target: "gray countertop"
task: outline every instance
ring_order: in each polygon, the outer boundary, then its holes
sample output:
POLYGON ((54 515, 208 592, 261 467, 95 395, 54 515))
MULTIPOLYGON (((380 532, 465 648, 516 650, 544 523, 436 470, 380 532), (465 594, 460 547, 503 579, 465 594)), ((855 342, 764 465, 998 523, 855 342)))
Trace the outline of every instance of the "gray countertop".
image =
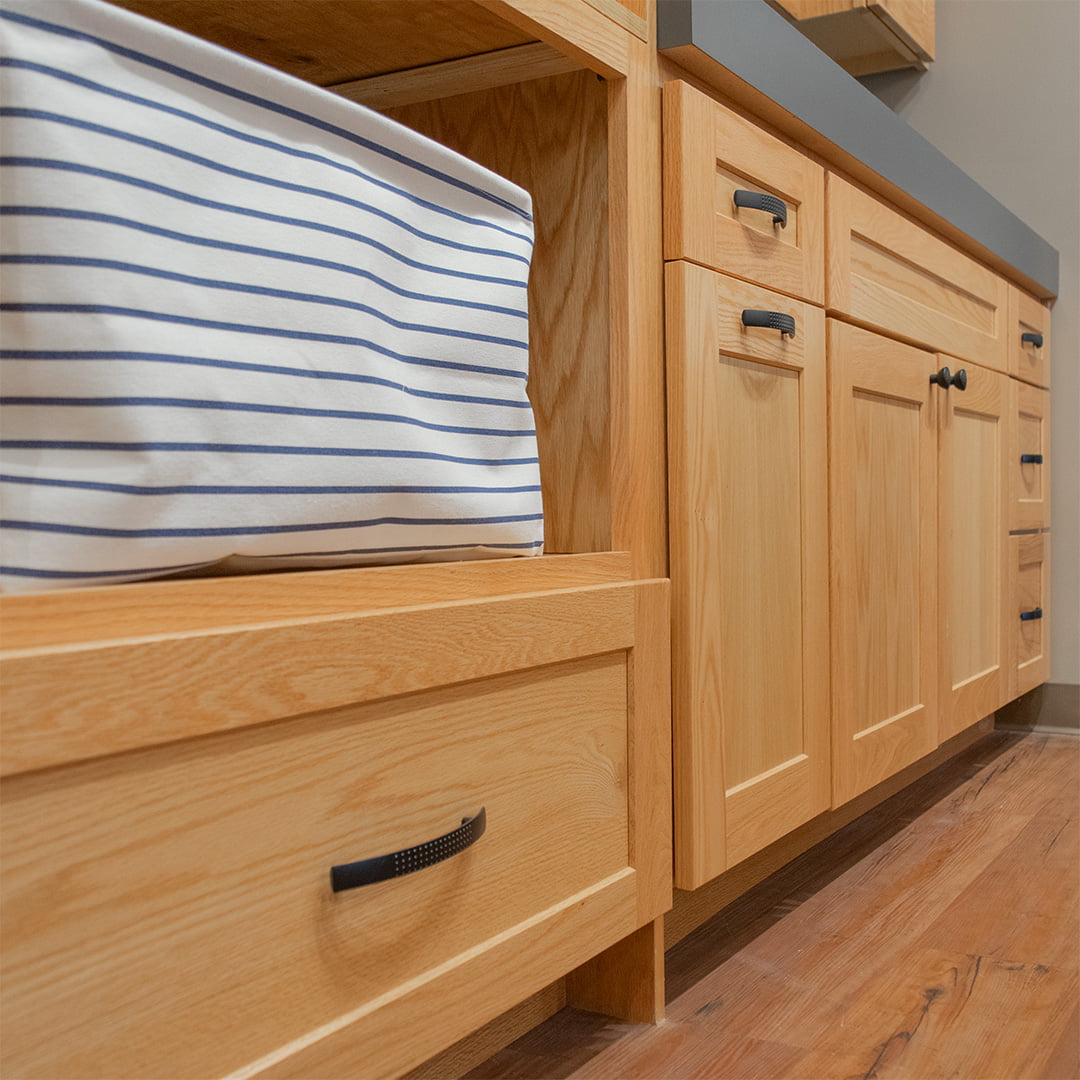
POLYGON ((662 51, 691 45, 821 136, 825 141, 857 160, 1055 296, 1058 290, 1058 252, 801 34, 762 0, 658 0, 658 46, 662 51))

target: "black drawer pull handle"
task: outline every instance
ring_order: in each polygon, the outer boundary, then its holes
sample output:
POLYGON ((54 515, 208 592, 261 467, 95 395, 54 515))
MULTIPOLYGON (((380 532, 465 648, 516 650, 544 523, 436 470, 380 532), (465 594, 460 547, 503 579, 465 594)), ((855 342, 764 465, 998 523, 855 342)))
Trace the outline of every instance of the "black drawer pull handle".
POLYGON ((458 854, 468 848, 482 836, 486 827, 486 810, 482 808, 473 818, 463 818, 460 827, 436 839, 399 851, 354 862, 331 867, 331 884, 334 893, 402 876, 429 867, 458 854))
POLYGON ((1022 464, 1043 464, 1044 459, 1042 454, 1022 454, 1020 460, 1022 464))
POLYGON ((952 383, 952 374, 950 370, 947 366, 943 366, 939 371, 930 375, 929 380, 931 384, 935 384, 947 389, 952 383))
POLYGON ((773 215, 773 224, 779 224, 782 228, 787 226, 787 205, 783 200, 775 196, 746 190, 736 190, 733 197, 735 206, 762 210, 773 215))
POLYGON ((765 310, 745 309, 742 313, 742 325, 749 327, 761 327, 778 330, 784 335, 795 337, 796 323, 794 317, 783 313, 765 310))
POLYGON ((1021 334, 1021 343, 1030 343, 1036 348, 1042 348, 1044 340, 1042 333, 1026 332, 1021 334))
POLYGON ((968 376, 965 369, 959 369, 952 377, 952 386, 960 391, 966 390, 968 381, 968 376))
POLYGON ((1023 621, 1029 621, 1043 619, 1043 610, 1040 606, 1034 609, 1029 611, 1020 612, 1020 619, 1023 621))

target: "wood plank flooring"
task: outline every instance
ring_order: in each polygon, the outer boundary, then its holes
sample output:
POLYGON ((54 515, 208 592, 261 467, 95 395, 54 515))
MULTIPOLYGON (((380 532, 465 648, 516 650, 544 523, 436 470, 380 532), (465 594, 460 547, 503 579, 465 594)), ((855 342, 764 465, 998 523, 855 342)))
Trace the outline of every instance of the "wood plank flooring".
POLYGON ((794 861, 677 944, 667 955, 668 1020, 656 1027, 621 1024, 567 1008, 469 1073, 468 1080, 654 1080, 888 1080, 1079 1080, 1080 1066, 1080 740, 1074 736, 996 732, 794 861))

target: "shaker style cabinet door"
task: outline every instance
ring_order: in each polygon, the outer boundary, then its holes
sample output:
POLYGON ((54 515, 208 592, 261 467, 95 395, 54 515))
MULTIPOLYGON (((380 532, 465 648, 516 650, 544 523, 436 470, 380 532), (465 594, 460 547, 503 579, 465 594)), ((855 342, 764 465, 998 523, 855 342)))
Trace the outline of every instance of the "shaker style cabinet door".
POLYGON ((937 368, 937 356, 830 319, 828 325, 830 375, 831 595, 833 706, 833 803, 841 805, 936 748, 938 683, 937 662, 937 417, 943 393, 928 380, 937 368))
POLYGON ((820 309, 682 261, 666 267, 667 309, 675 785, 676 886, 693 889, 825 810, 829 805, 827 523, 824 315, 820 309), (773 313, 776 326, 744 325, 744 312, 773 313))
POLYGON ((941 355, 940 364, 954 367, 953 385, 946 390, 937 389, 940 407, 939 585, 941 612, 941 721, 938 733, 942 741, 979 721, 1006 702, 1008 687, 1006 664, 1008 648, 1004 617, 1007 586, 1006 539, 1006 476, 1008 377, 970 364, 963 369, 967 378, 959 381, 958 362, 941 355))
POLYGON ((1049 674, 1049 595, 1050 533, 1030 533, 1009 537, 1010 601, 1006 616, 1011 651, 1010 658, 1009 698, 1014 699, 1048 680, 1049 674))

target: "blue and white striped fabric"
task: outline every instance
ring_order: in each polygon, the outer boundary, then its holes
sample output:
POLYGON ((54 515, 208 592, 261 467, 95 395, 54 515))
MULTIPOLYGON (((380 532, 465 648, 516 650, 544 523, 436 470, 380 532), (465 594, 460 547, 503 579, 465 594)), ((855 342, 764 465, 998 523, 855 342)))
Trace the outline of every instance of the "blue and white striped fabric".
POLYGON ((526 388, 528 345, 526 287, 533 241, 530 197, 518 187, 378 114, 232 53, 96 0, 53 0, 49 3, 6 3, 0 13, 0 114, 2 118, 2 572, 5 592, 151 577, 226 560, 241 568, 454 559, 540 552, 543 532, 536 441, 526 388))

